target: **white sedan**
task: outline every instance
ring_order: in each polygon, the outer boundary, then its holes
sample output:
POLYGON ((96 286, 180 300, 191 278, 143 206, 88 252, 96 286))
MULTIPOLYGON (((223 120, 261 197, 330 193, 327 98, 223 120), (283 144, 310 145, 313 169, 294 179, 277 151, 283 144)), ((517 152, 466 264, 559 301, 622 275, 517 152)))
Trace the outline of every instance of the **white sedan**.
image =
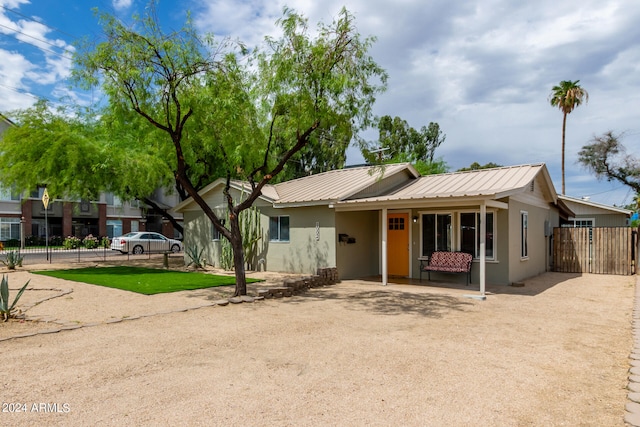
POLYGON ((170 251, 176 253, 183 249, 181 241, 168 238, 161 234, 153 232, 131 232, 122 236, 113 238, 111 244, 111 249, 126 253, 131 252, 137 255, 147 252, 166 252, 170 251))

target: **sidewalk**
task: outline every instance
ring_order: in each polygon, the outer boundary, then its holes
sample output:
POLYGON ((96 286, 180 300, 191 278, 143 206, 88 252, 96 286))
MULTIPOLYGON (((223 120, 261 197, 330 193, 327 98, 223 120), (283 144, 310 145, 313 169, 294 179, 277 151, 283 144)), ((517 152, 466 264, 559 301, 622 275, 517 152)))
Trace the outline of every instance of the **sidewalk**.
POLYGON ((625 407, 625 422, 629 425, 635 427, 640 427, 640 276, 636 277, 635 297, 632 323, 633 333, 633 348, 630 357, 630 363, 631 367, 629 371, 628 396, 628 401, 625 407))

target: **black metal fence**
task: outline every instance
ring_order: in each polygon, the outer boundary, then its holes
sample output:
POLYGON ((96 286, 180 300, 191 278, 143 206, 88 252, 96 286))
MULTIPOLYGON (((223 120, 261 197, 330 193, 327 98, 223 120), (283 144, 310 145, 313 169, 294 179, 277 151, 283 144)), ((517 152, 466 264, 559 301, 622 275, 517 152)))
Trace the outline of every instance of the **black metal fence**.
MULTIPOLYGON (((157 251, 150 247, 147 247, 142 254, 134 254, 130 251, 124 254, 119 251, 113 250, 107 247, 102 247, 90 249, 83 247, 68 249, 61 247, 37 247, 6 247, 0 251, 0 262, 5 265, 13 262, 20 265, 49 264, 56 263, 77 263, 105 261, 122 262, 124 263, 139 260, 149 260, 153 258, 162 258, 164 255, 164 251, 157 251)), ((171 253, 173 259, 183 257, 181 252, 171 253)))

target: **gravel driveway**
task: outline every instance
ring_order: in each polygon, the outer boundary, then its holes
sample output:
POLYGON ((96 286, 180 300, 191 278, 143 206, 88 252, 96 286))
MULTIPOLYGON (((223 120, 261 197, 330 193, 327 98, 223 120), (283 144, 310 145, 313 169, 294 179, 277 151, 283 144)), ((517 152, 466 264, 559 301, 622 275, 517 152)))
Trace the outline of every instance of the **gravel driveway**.
POLYGON ((612 426, 623 425, 632 337, 631 321, 636 277, 548 273, 526 281, 523 288, 489 286, 486 302, 465 297, 469 289, 407 285, 382 285, 363 281, 346 281, 333 286, 313 289, 295 297, 234 305, 197 308, 222 298, 220 291, 202 290, 165 295, 145 296, 20 272, 9 275, 12 288, 31 278, 35 290, 25 292, 25 303, 53 297, 29 309, 26 314, 50 321, 36 325, 11 322, 0 326, 0 337, 67 327, 71 330, 0 341, 3 363, 1 424, 19 426, 48 425, 88 425, 111 426, 133 425, 308 426, 462 426, 612 426))

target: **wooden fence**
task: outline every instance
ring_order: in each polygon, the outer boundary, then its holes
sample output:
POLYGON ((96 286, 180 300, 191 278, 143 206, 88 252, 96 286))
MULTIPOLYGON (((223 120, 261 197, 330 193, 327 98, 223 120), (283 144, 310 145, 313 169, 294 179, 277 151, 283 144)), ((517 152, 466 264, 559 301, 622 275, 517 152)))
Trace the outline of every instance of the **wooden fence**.
POLYGON ((554 271, 561 272, 630 275, 635 273, 635 260, 637 231, 629 227, 602 227, 588 228, 554 228, 553 239, 553 261, 554 271))

